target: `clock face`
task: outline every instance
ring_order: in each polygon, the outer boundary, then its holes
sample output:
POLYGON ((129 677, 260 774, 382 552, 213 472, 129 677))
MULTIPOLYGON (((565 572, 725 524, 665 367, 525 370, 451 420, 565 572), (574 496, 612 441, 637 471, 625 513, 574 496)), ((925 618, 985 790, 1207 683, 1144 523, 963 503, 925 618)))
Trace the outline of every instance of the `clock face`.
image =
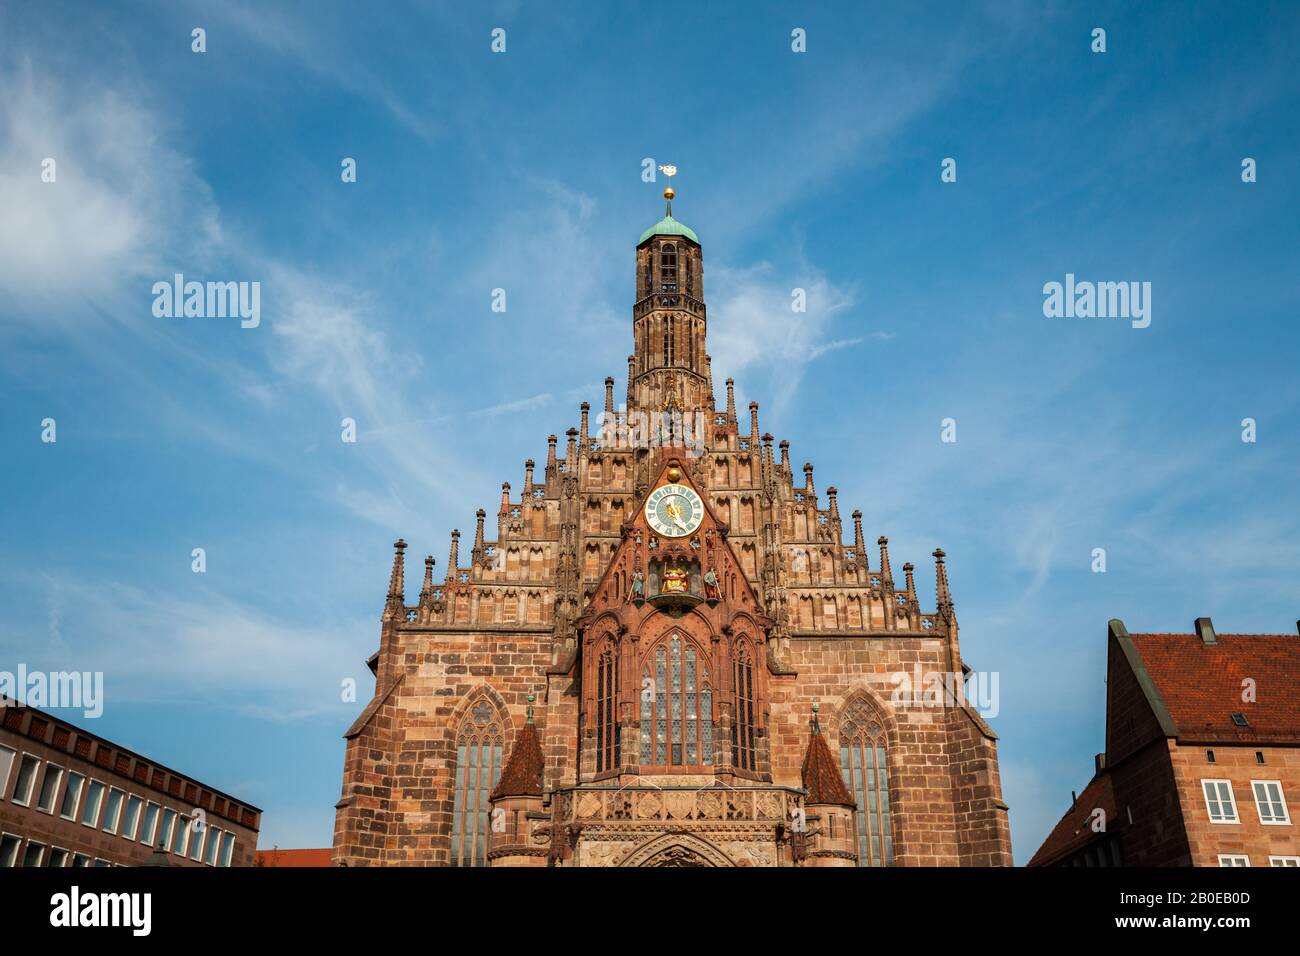
POLYGON ((700 526, 704 512, 704 505, 699 495, 689 487, 681 484, 665 484, 650 494, 645 505, 645 513, 648 524, 656 533, 668 537, 683 537, 692 533, 700 526))

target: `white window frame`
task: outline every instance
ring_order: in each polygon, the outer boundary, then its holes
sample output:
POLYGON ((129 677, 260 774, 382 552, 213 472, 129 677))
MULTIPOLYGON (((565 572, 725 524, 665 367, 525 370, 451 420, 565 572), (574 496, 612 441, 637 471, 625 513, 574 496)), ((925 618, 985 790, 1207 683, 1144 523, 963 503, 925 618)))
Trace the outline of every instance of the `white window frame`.
MULTIPOLYGON (((1257 814, 1261 825, 1289 826, 1291 822, 1288 807, 1280 780, 1272 780, 1263 779, 1251 781, 1252 794, 1255 800, 1257 814), (1276 786, 1278 799, 1282 808, 1282 819, 1266 819, 1261 803, 1260 794, 1258 789, 1261 785, 1265 787, 1270 785, 1276 786)), ((1274 802, 1270 798, 1267 802, 1270 806, 1274 802)))
POLYGON ((198 839, 196 846, 193 832, 191 832, 189 854, 191 861, 202 863, 204 843, 210 829, 205 820, 201 828, 197 834, 198 839))
POLYGON ((81 798, 84 792, 87 779, 86 775, 70 769, 65 775, 66 779, 63 783, 63 796, 60 802, 60 810, 59 817, 65 820, 76 822, 80 808, 81 798), (67 796, 68 788, 74 775, 80 781, 71 814, 67 815, 62 813, 62 805, 67 796))
POLYGON ((202 861, 204 865, 214 867, 218 865, 221 837, 224 831, 218 828, 212 827, 208 827, 209 835, 203 850, 202 861))
POLYGON ((1290 856, 1282 855, 1280 856, 1269 856, 1270 867, 1300 867, 1300 856, 1290 856))
POLYGON ((71 868, 90 868, 93 861, 89 855, 78 852, 73 852, 71 862, 71 868), (78 864, 78 860, 84 861, 84 863, 78 864))
POLYGON ((1244 854, 1218 854, 1219 867, 1250 867, 1249 857, 1244 854))
POLYGON ((189 846, 192 839, 192 819, 177 810, 176 815, 176 822, 180 829, 176 839, 173 851, 176 855, 183 858, 187 857, 189 846))
POLYGON ((52 860, 55 853, 64 853, 63 862, 60 867, 67 867, 72 855, 70 850, 62 847, 55 846, 51 846, 47 849, 47 867, 53 867, 52 863, 48 861, 52 860))
MULTIPOLYGON (((1235 796, 1231 780, 1216 778, 1203 778, 1201 782, 1202 794, 1210 822, 1215 824, 1232 825, 1240 823, 1240 818, 1235 801, 1235 796), (1221 784, 1227 787, 1227 806, 1231 811, 1231 817, 1216 819, 1211 806, 1211 797, 1207 789, 1208 784, 1221 784)), ((1223 808, 1224 803, 1223 797, 1217 786, 1215 798, 1223 808)))
POLYGON ((231 866, 235 844, 235 836, 233 832, 224 830, 222 840, 222 847, 219 853, 219 857, 218 866, 228 868, 231 866))
POLYGON ((23 862, 21 866, 25 867, 29 866, 26 861, 27 856, 33 847, 39 848, 39 854, 35 863, 31 864, 29 868, 41 868, 45 860, 45 856, 50 846, 39 841, 28 839, 27 843, 22 852, 23 862))
POLYGON ((40 812, 55 816, 56 809, 61 803, 62 790, 64 783, 65 771, 63 767, 47 761, 45 773, 42 777, 41 787, 37 792, 37 803, 35 809, 40 812), (54 796, 48 809, 43 808, 39 804, 40 791, 44 790, 45 784, 52 772, 59 774, 55 785, 54 796))
POLYGON ((85 779, 84 800, 78 802, 85 804, 82 808, 81 819, 81 825, 91 828, 96 829, 103 810, 105 802, 104 798, 109 790, 108 784, 88 776, 85 779), (94 817, 87 823, 84 818, 85 810, 90 808, 88 802, 95 784, 99 784, 101 788, 98 801, 95 807, 94 817))
POLYGON ((117 834, 125 803, 126 792, 120 788, 109 786, 105 803, 104 819, 102 828, 103 832, 113 835, 117 834), (109 812, 111 797, 113 793, 119 794, 122 798, 118 803, 116 813, 110 827, 109 812))
POLYGON ((140 821, 141 829, 138 839, 141 844, 152 847, 155 843, 155 838, 162 814, 162 806, 152 801, 146 800, 140 821), (150 808, 154 809, 153 825, 148 827, 149 833, 143 832, 150 808))
MULTIPOLYGON (((37 755, 22 752, 18 763, 19 769, 17 773, 21 774, 24 761, 30 759, 36 761, 36 768, 30 780, 27 792, 21 800, 16 790, 11 799, 13 803, 18 806, 29 807, 36 789, 37 772, 40 768, 41 760, 37 755)), ((18 781, 15 780, 15 787, 18 781)))
POLYGON ((126 800, 123 805, 121 818, 122 826, 120 834, 126 840, 135 841, 141 822, 146 802, 143 798, 127 791, 126 800), (138 805, 134 820, 128 821, 128 815, 132 800, 137 801, 138 805), (126 828, 129 821, 130 833, 126 828))
POLYGON ((9 838, 14 840, 12 855, 7 863, 0 856, 0 868, 16 868, 18 859, 18 851, 21 847, 23 843, 23 837, 17 834, 6 832, 0 832, 0 847, 2 847, 4 838, 9 838))
POLYGON ((0 755, 8 753, 8 764, 0 775, 0 800, 7 798, 9 781, 12 775, 12 771, 17 755, 17 751, 13 748, 4 745, 0 745, 0 755))
MULTIPOLYGON (((166 852, 173 852, 178 839, 176 828, 180 817, 175 810, 163 805, 159 820, 159 828, 167 826, 165 834, 165 841, 164 848, 166 852), (168 826, 168 814, 170 814, 170 826, 168 826)), ((160 838, 163 833, 160 829, 160 838)))

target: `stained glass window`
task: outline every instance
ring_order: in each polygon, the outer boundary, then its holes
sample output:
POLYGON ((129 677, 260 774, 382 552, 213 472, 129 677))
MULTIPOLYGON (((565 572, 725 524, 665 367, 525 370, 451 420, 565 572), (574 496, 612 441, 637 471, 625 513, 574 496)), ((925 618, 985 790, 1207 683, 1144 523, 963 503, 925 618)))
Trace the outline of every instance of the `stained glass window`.
POLYGON ((621 764, 619 724, 617 716, 618 686, 617 657, 612 648, 606 650, 599 658, 597 666, 597 745, 596 768, 598 772, 613 769, 621 764))
POLYGON ((489 797, 499 778, 502 768, 503 741, 502 724, 492 706, 486 701, 480 701, 471 710, 461 725, 457 736, 452 831, 451 862, 452 866, 485 866, 489 828, 489 797))
POLYGON ((642 671, 640 761, 645 766, 682 767, 710 766, 713 762, 713 732, 712 699, 707 665, 700 659, 695 645, 676 632, 656 648, 642 671))
POLYGON ((732 754, 734 766, 742 769, 753 770, 755 765, 754 754, 754 706, 753 667, 747 650, 743 646, 739 649, 735 662, 735 701, 732 731, 732 754))
POLYGON ((855 800, 857 808, 857 840, 859 866, 893 866, 893 847, 885 732, 881 722, 868 702, 863 697, 855 697, 846 709, 840 727, 841 767, 844 780, 855 800))

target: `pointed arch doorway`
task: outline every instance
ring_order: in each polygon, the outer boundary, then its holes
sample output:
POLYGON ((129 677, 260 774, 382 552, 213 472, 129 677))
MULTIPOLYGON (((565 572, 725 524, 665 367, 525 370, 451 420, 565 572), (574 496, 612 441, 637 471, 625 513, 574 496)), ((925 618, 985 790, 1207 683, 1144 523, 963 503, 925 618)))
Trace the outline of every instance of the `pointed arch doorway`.
POLYGON ((662 834, 647 841, 631 853, 621 865, 625 867, 667 867, 671 868, 730 867, 735 865, 722 851, 705 840, 688 833, 681 832, 662 834))

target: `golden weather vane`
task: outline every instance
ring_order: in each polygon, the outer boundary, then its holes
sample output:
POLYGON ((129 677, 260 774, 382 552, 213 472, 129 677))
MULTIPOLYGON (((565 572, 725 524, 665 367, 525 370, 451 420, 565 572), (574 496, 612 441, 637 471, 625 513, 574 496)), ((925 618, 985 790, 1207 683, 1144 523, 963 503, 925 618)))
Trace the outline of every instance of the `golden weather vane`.
POLYGON ((677 174, 678 170, 676 166, 671 164, 665 164, 658 167, 661 172, 669 179, 669 184, 664 191, 664 197, 667 201, 667 216, 671 219, 671 201, 675 196, 675 192, 672 186, 672 178, 677 174))

